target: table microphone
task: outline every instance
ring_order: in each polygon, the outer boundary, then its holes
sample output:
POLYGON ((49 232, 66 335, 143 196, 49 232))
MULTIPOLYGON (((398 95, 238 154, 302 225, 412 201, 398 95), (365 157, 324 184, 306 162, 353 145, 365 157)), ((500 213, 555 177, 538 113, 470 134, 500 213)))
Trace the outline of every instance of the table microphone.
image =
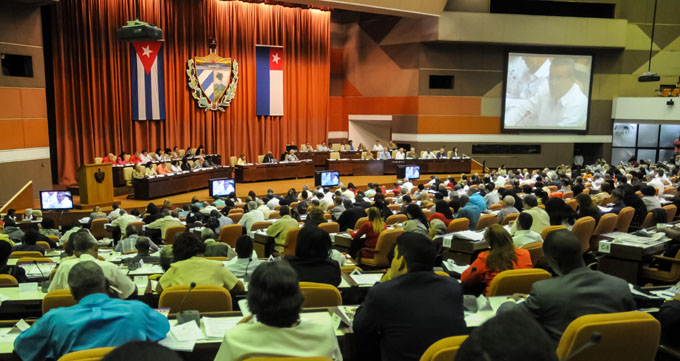
POLYGON ((589 340, 575 351, 570 354, 569 356, 562 360, 563 361, 567 361, 575 359, 576 357, 577 356, 586 350, 590 348, 599 344, 601 344, 600 343, 602 339, 602 335, 598 332, 593 332, 591 335, 589 340))
POLYGON ((44 279, 40 284, 42 292, 47 293, 47 291, 49 288, 50 283, 51 283, 48 278, 46 278, 44 274, 40 268, 37 261, 34 258, 33 263, 39 271, 43 279, 44 279))
POLYGON ((188 291, 184 296, 180 304, 179 311, 176 316, 177 320, 177 324, 181 324, 192 321, 195 321, 200 328, 200 313, 196 310, 192 310, 184 311, 184 306, 185 302, 192 290, 196 287, 196 283, 192 282, 188 291))
POLYGON ((244 280, 247 282, 249 282, 248 270, 249 264, 250 264, 252 260, 252 255, 248 260, 248 262, 245 269, 244 280))

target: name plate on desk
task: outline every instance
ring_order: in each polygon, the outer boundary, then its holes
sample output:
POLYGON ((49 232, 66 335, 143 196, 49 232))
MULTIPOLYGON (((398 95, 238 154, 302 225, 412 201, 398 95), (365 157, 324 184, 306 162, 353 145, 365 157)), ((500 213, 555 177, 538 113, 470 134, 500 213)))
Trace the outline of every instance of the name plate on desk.
POLYGON ((598 245, 598 252, 608 254, 611 252, 611 242, 607 241, 600 241, 598 245))

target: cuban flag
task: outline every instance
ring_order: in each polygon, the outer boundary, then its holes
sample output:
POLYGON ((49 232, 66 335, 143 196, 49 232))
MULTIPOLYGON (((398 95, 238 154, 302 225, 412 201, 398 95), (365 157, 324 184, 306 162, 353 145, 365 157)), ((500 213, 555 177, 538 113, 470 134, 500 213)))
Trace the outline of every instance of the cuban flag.
POLYGON ((271 116, 283 116, 283 47, 261 46, 256 47, 256 62, 257 90, 256 115, 271 116))
POLYGON ((153 120, 166 119, 164 83, 164 60, 161 51, 163 42, 157 41, 131 42, 131 107, 133 120, 153 120))

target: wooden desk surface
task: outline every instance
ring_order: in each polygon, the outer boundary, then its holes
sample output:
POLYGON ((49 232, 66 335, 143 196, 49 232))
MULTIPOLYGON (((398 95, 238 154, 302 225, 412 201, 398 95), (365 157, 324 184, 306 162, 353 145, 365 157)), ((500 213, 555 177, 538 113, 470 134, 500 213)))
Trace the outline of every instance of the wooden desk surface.
POLYGON ((312 177, 314 174, 314 163, 310 160, 303 160, 305 161, 291 162, 249 164, 241 166, 237 165, 235 168, 235 179, 238 183, 295 178, 301 178, 312 177))
POLYGON ((209 168, 173 174, 151 178, 137 179, 133 180, 135 199, 149 200, 150 199, 161 198, 172 194, 183 193, 209 187, 209 180, 213 178, 230 178, 232 174, 232 167, 220 167, 209 168))

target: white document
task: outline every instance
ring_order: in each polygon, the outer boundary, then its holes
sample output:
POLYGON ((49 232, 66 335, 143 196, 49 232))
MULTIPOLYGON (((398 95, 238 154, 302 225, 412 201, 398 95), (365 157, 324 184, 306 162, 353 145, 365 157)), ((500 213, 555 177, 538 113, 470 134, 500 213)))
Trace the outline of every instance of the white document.
POLYGON ((169 331, 165 339, 159 341, 159 344, 172 350, 177 351, 192 352, 195 346, 196 340, 178 341, 173 335, 169 331))
POLYGON ((454 232, 453 234, 455 238, 474 241, 482 241, 484 238, 484 232, 479 232, 467 230, 463 230, 465 231, 454 232))
POLYGON ((358 284, 356 285, 372 285, 380 281, 383 275, 382 273, 372 273, 370 274, 351 275, 352 279, 358 284))
POLYGON ((27 283, 20 283, 18 288, 19 292, 19 293, 26 292, 37 292, 38 290, 38 283, 36 282, 31 282, 27 283))
POLYGON ((26 330, 30 328, 31 327, 23 318, 17 322, 14 326, 7 331, 7 334, 15 334, 17 335, 26 330))
POLYGON ((193 340, 197 340, 205 338, 204 334, 196 323, 196 322, 191 321, 181 324, 176 324, 171 327, 170 332, 175 339, 181 342, 186 341, 193 340))
POLYGON ((243 315, 243 317, 247 317, 253 314, 252 313, 249 309, 247 299, 241 299, 238 303, 240 310, 243 315))
POLYGON ((445 261, 444 260, 443 264, 446 268, 448 271, 453 272, 460 274, 461 274, 470 266, 468 265, 459 265, 454 262, 453 259, 449 259, 445 261))
POLYGON ((240 317, 217 318, 209 317, 202 317, 203 321, 205 330, 206 337, 211 338, 223 338, 225 333, 230 329, 238 324, 241 319, 240 317))
POLYGON ((477 307, 477 312, 482 311, 489 311, 493 310, 489 301, 484 295, 480 295, 477 299, 477 303, 478 309, 477 307))

